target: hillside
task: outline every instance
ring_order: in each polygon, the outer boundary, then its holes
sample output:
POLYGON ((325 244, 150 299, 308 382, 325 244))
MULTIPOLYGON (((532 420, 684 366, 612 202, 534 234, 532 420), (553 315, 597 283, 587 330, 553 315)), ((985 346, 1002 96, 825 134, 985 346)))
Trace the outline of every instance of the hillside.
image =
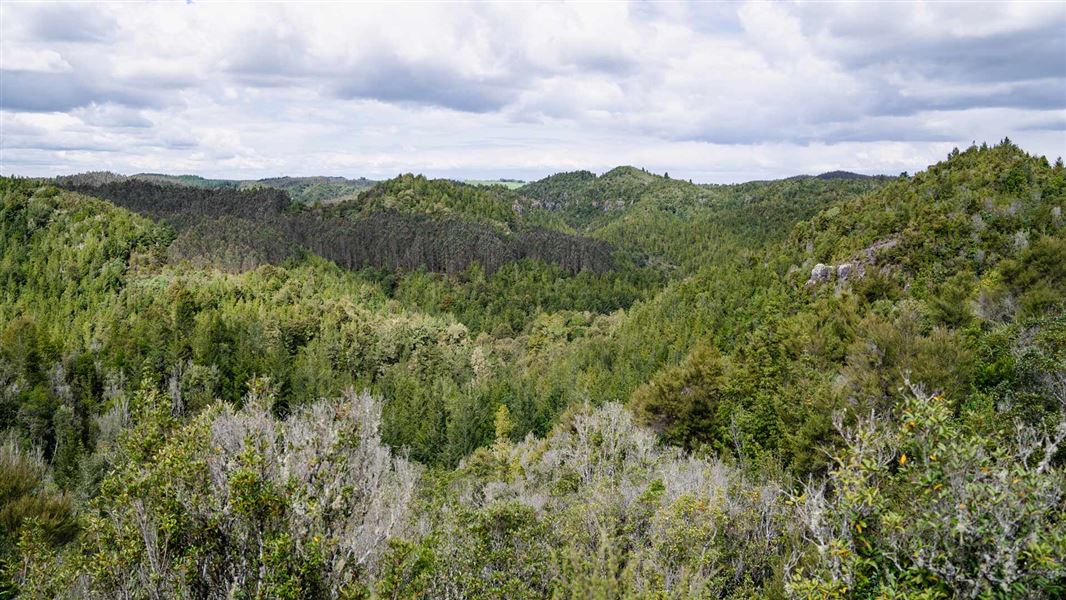
POLYGON ((517 191, 523 197, 526 211, 548 211, 559 214, 567 225, 577 230, 590 230, 607 222, 646 199, 665 201, 682 199, 696 203, 705 202, 708 197, 701 188, 690 183, 653 174, 631 166, 619 166, 599 176, 586 171, 559 174, 525 185, 517 191))
POLYGON ((92 186, 129 180, 142 181, 167 186, 182 186, 212 190, 269 188, 287 192, 294 202, 307 205, 328 204, 352 197, 373 186, 375 182, 365 178, 351 179, 340 177, 315 176, 311 177, 281 177, 250 180, 208 179, 194 175, 173 175, 154 173, 140 173, 128 176, 120 175, 108 172, 91 172, 54 178, 57 184, 65 187, 76 186, 92 186))
POLYGON ((507 178, 486 180, 482 179, 470 179, 462 180, 461 183, 478 186, 486 186, 490 187, 495 186, 499 186, 513 190, 523 187, 526 183, 525 181, 507 178))
POLYGON ((34 180, 0 179, 0 555, 0 595, 132 597, 238 597, 543 598, 1055 598, 1066 589, 1066 217, 1066 169, 1005 142, 967 148, 912 176, 869 178, 845 174, 705 187, 630 168, 559 174, 513 190, 403 174, 329 206, 307 206, 280 189, 176 185, 95 173, 50 185, 34 180))
POLYGON ((837 170, 823 173, 814 176, 819 179, 862 179, 885 178, 888 176, 880 175, 867 175, 846 171, 837 170))
MULTIPOLYGON (((1007 144, 988 149, 973 148, 908 179, 901 179, 868 194, 843 199, 796 226, 785 242, 770 249, 761 261, 709 265, 664 290, 656 299, 635 309, 619 336, 621 357, 639 352, 669 358, 679 348, 696 348, 707 344, 728 354, 740 373, 761 373, 741 403, 772 400, 781 412, 767 423, 766 407, 747 405, 739 412, 730 400, 721 406, 719 415, 759 414, 763 423, 750 433, 754 444, 780 445, 783 431, 810 432, 813 424, 796 422, 796 408, 829 401, 860 411, 890 405, 904 374, 958 403, 973 394, 1020 393, 1022 383, 992 380, 977 366, 994 354, 1024 343, 1019 336, 1033 335, 1030 359, 1055 362, 1055 339, 1062 335, 1062 318, 1052 297, 1062 299, 1062 220, 1052 216, 1063 199, 1062 171, 1007 144), (651 345, 643 331, 659 331, 651 345)), ((636 374, 614 378, 642 381, 648 376, 645 366, 636 374)), ((727 447, 730 434, 721 428, 717 443, 727 447)), ((675 378, 669 366, 659 377, 675 378)), ((811 417, 822 420, 826 413, 816 411, 811 417)))
MULTIPOLYGON (((277 245, 302 247, 351 269, 369 267, 396 270, 424 269, 455 274, 476 263, 490 273, 510 262, 529 259, 555 264, 574 274, 586 269, 600 273, 612 267, 611 247, 603 242, 535 227, 517 228, 516 216, 495 191, 451 182, 406 176, 380 184, 353 199, 328 208, 308 207, 292 203, 287 192, 267 187, 213 189, 180 185, 163 185, 133 178, 94 183, 61 182, 69 189, 104 198, 131 210, 169 223, 187 240, 178 256, 204 263, 204 254, 194 256, 187 253, 191 248, 205 248, 209 243, 188 238, 199 235, 266 242, 263 255, 273 261, 292 255, 290 251, 279 250, 277 245), (271 234, 253 232, 256 223, 271 234), (211 226, 200 225, 208 219, 211 226)), ((257 267, 259 259, 244 263, 257 267)))
POLYGON ((582 201, 590 186, 596 181, 597 177, 594 173, 587 171, 570 172, 554 174, 543 179, 528 183, 521 189, 520 194, 531 200, 534 207, 552 210, 559 210, 582 201))
POLYGON ((241 182, 236 180, 214 179, 208 179, 195 175, 172 175, 156 173, 139 173, 129 176, 129 178, 144 181, 160 184, 165 184, 178 185, 208 189, 231 188, 235 188, 240 187, 241 182))
POLYGON ((884 184, 884 179, 843 177, 815 178, 803 177, 730 185, 698 185, 653 174, 631 167, 617 167, 598 177, 587 171, 557 174, 519 188, 525 218, 567 231, 575 231, 606 241, 628 253, 637 261, 654 265, 672 278, 689 273, 703 265, 733 259, 725 255, 761 250, 766 244, 783 240, 794 225, 841 199, 858 196, 884 184))
POLYGON ((279 177, 240 182, 239 187, 244 189, 258 187, 267 187, 287 191, 294 202, 305 205, 328 204, 343 201, 371 188, 376 182, 365 178, 349 179, 342 177, 333 177, 314 176, 310 177, 279 177))
POLYGON ((337 211, 350 217, 388 210, 422 214, 437 217, 456 217, 489 225, 507 233, 517 226, 517 216, 513 209, 514 199, 505 189, 471 185, 444 179, 432 180, 420 175, 405 174, 377 184, 355 198, 336 207, 337 211))

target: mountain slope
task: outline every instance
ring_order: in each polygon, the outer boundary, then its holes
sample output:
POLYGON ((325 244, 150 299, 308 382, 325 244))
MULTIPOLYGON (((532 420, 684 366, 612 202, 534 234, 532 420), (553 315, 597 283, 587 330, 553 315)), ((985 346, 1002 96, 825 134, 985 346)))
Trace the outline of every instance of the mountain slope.
POLYGON ((350 217, 355 217, 388 210, 428 215, 432 217, 456 217, 493 226, 506 233, 517 227, 517 216, 513 210, 514 196, 502 187, 477 186, 444 179, 431 180, 419 175, 406 174, 378 183, 355 198, 335 207, 336 211, 350 217))
POLYGON ((590 230, 603 223, 607 222, 637 204, 643 199, 654 198, 664 201, 685 199, 695 202, 706 202, 707 196, 701 188, 690 183, 671 179, 628 166, 620 166, 598 176, 586 171, 558 174, 523 186, 518 191, 523 198, 526 211, 545 211, 559 214, 568 226, 581 231, 590 230))
POLYGON ((92 172, 54 178, 56 183, 64 187, 93 186, 130 180, 142 181, 167 186, 181 186, 211 190, 267 188, 286 191, 294 202, 307 205, 326 204, 353 197, 359 193, 372 187, 376 183, 365 178, 353 179, 320 176, 306 177, 282 177, 251 180, 208 179, 194 175, 174 175, 155 173, 140 173, 128 176, 119 175, 108 172, 92 172))
MULTIPOLYGON (((548 361, 540 349, 526 357, 534 372, 529 385, 565 376, 581 382, 571 397, 600 401, 632 397, 637 411, 675 442, 696 447, 707 444, 725 453, 739 436, 751 452, 786 456, 802 473, 816 467, 822 459, 810 450, 835 439, 829 416, 836 410, 890 410, 904 375, 964 406, 975 398, 1012 405, 1016 416, 1036 423, 1054 414, 1052 404, 1035 400, 1062 365, 1064 274, 1064 171, 1007 143, 991 148, 971 148, 921 173, 859 195, 838 197, 810 219, 745 250, 718 257, 666 286, 656 297, 636 304, 603 333, 550 347, 555 355, 548 361), (828 264, 825 278, 811 278, 819 262, 828 264), (679 379, 689 386, 672 387, 679 379)), ((824 185, 808 180, 798 185, 824 185)))
POLYGON ((242 244, 264 243, 260 257, 250 261, 227 260, 227 267, 238 264, 257 265, 262 260, 276 261, 294 255, 289 246, 303 247, 348 268, 425 269, 457 274, 475 263, 491 273, 503 265, 526 258, 556 264, 574 274, 586 269, 596 272, 607 271, 614 265, 610 246, 605 242, 536 227, 519 227, 518 217, 500 196, 508 191, 409 176, 383 183, 353 199, 325 209, 292 204, 286 191, 263 187, 211 189, 188 186, 163 185, 131 178, 92 183, 63 181, 69 189, 106 198, 122 206, 167 222, 182 232, 181 250, 174 255, 208 265, 209 251, 196 256, 189 254, 194 248, 206 248, 216 239, 242 240, 242 244), (249 222, 261 224, 265 231, 257 233, 249 222), (208 236, 209 241, 196 241, 195 236, 208 236))

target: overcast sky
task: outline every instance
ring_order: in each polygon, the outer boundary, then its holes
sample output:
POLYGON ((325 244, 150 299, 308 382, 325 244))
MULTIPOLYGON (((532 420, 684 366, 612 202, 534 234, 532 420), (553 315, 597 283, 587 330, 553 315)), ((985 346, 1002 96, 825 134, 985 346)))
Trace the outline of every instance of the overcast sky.
POLYGON ((456 178, 537 178, 562 170, 601 170, 626 163, 699 181, 729 182, 844 169, 867 173, 914 172, 942 158, 954 147, 1009 137, 1028 151, 1054 158, 1066 153, 1066 3, 758 3, 434 4, 211 4, 207 3, 0 4, 2 174, 47 175, 94 170, 183 173, 236 178, 321 174, 383 178, 409 171, 456 178))

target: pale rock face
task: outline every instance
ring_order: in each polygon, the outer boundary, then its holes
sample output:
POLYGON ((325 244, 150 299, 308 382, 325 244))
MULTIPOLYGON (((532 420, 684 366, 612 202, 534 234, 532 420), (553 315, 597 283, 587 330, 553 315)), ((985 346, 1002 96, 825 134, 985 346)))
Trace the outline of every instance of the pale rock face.
POLYGON ((832 267, 826 265, 819 262, 812 270, 810 278, 807 285, 811 285, 825 282, 829 280, 832 275, 833 271, 832 267))
POLYGON ((849 263, 843 263, 838 265, 836 270, 838 279, 842 281, 846 280, 853 270, 853 266, 849 263))

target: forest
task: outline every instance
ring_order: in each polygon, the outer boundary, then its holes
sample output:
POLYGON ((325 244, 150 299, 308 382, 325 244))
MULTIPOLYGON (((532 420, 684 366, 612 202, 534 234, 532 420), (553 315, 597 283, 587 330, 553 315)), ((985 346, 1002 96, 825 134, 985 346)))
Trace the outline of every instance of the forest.
POLYGON ((99 172, 54 178, 0 178, 0 598, 266 598, 839 599, 1062 598, 1066 586, 1066 166, 1004 141, 961 148, 914 175, 867 177, 845 172, 729 185, 698 184, 634 167, 562 173, 522 185, 476 185, 406 173, 385 181, 316 177, 245 180, 99 172))
POLYGON ((279 189, 287 192, 293 202, 308 205, 324 205, 345 200, 373 186, 376 182, 365 178, 351 179, 340 177, 315 176, 309 177, 278 177, 253 180, 210 179, 194 175, 171 175, 156 173, 140 173, 128 176, 120 175, 106 171, 95 171, 66 176, 56 177, 57 183, 68 186, 81 185, 97 185, 134 180, 172 186, 189 187, 213 190, 279 189))

